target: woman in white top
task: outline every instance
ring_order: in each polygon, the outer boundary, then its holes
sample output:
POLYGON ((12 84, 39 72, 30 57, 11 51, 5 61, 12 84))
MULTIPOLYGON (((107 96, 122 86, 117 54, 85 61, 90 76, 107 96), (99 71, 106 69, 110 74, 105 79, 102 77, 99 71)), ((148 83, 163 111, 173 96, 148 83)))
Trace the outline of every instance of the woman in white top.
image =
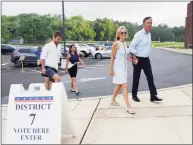
POLYGON ((118 94, 120 89, 122 88, 124 98, 126 105, 126 111, 130 113, 131 114, 135 114, 135 112, 132 108, 129 102, 128 97, 128 92, 127 73, 127 54, 128 50, 127 49, 126 40, 124 40, 128 37, 126 28, 124 26, 120 26, 117 31, 116 34, 116 40, 113 44, 112 48, 112 52, 110 64, 110 74, 113 78, 113 83, 117 85, 116 86, 113 93, 112 101, 111 105, 118 106, 120 105, 115 101, 116 97, 118 94))

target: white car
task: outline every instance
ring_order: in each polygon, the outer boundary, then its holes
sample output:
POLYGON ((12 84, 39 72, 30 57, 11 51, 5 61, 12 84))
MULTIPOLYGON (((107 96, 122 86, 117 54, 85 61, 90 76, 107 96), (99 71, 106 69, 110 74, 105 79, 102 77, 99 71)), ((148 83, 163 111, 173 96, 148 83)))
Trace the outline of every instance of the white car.
POLYGON ((92 52, 92 56, 97 59, 108 58, 110 58, 111 57, 112 47, 107 47, 103 50, 98 50, 94 52, 92 52))
MULTIPOLYGON (((82 58, 83 54, 81 51, 77 50, 77 52, 82 58)), ((67 54, 69 51, 69 45, 67 43, 66 48, 67 54)), ((62 44, 62 54, 64 54, 64 48, 62 44)))
POLYGON ((85 57, 90 55, 91 53, 91 51, 93 48, 85 44, 76 44, 74 45, 78 48, 76 49, 83 53, 84 58, 85 57))
MULTIPOLYGON (((73 44, 77 47, 77 51, 80 55, 80 52, 82 56, 85 57, 90 55, 91 53, 91 48, 89 45, 88 47, 84 45, 80 44, 73 44)), ((72 45, 70 44, 66 44, 66 46, 68 49, 69 51, 69 47, 72 45)))

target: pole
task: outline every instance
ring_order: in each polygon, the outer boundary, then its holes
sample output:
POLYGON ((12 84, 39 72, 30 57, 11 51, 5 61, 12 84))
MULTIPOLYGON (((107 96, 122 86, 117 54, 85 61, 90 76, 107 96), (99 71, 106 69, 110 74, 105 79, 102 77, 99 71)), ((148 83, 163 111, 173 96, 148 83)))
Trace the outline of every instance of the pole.
POLYGON ((24 67, 23 60, 21 60, 22 66, 22 70, 20 71, 24 72, 24 67))
POLYGON ((189 46, 190 42, 189 41, 190 41, 189 36, 190 38, 189 30, 188 32, 188 47, 187 47, 189 50, 189 46))
POLYGON ((65 20, 64 7, 64 1, 62 1, 62 9, 63 23, 63 35, 64 49, 64 57, 66 57, 66 48, 65 35, 65 20))

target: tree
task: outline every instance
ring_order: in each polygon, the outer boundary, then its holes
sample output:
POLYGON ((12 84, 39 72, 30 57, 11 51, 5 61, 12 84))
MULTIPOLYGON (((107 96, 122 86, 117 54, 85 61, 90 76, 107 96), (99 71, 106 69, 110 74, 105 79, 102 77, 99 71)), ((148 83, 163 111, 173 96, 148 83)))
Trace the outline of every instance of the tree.
POLYGON ((41 40, 45 40, 49 38, 51 38, 52 34, 52 28, 53 26, 51 22, 52 22, 52 17, 49 15, 42 15, 42 16, 35 14, 24 14, 20 15, 20 27, 19 31, 22 37, 26 40, 41 40))
POLYGON ((4 16, 3 14, 1 21, 2 21, 1 30, 1 39, 2 43, 8 43, 11 38, 11 34, 9 30, 8 29, 8 22, 9 24, 7 16, 4 16))
MULTIPOLYGON (((63 23, 61 19, 55 16, 49 15, 40 15, 33 13, 29 14, 20 14, 16 16, 2 16, 2 25, 1 29, 2 31, 1 39, 3 43, 8 43, 12 39, 17 36, 21 36, 29 43, 37 43, 37 41, 41 41, 43 44, 48 39, 52 37, 52 33, 58 30, 63 31, 63 23)), ((142 29, 142 25, 136 23, 132 23, 127 21, 114 21, 110 19, 106 18, 101 19, 97 19, 94 21, 89 21, 85 20, 82 16, 74 16, 66 19, 65 25, 66 27, 65 34, 65 38, 63 39, 80 41, 81 40, 86 41, 91 40, 104 41, 108 40, 110 41, 114 40, 117 30, 119 26, 125 26, 128 32, 129 37, 128 40, 132 40, 135 33, 140 29, 142 29)), ((152 41, 184 41, 184 26, 178 27, 170 28, 165 24, 161 24, 153 27, 151 31, 152 37, 152 41)))
POLYGON ((185 27, 181 26, 182 27, 174 27, 172 30, 173 34, 174 32, 175 37, 175 41, 179 42, 183 42, 184 40, 184 35, 185 27))
POLYGON ((66 21, 67 30, 67 34, 66 36, 68 40, 94 40, 95 34, 95 32, 91 29, 88 21, 85 21, 83 17, 81 16, 73 16, 75 17, 71 17, 71 18, 66 20, 67 22, 66 21))

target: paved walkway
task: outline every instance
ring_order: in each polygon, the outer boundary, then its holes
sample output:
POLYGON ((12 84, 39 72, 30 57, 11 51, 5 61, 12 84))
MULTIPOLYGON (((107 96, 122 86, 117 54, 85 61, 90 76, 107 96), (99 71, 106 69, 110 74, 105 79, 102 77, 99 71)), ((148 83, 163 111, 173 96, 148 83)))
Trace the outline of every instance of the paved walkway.
POLYGON ((191 48, 189 49, 177 49, 173 48, 159 47, 155 47, 157 48, 166 50, 170 51, 175 52, 186 54, 188 54, 192 55, 192 49, 191 48))
MULTIPOLYGON (((69 106, 72 112, 73 120, 73 124, 77 132, 77 137, 73 138, 68 136, 62 138, 62 144, 117 144, 119 143, 124 144, 145 144, 149 143, 156 144, 170 143, 175 144, 181 144, 192 143, 192 84, 188 85, 170 88, 163 89, 159 89, 158 93, 164 100, 160 103, 151 103, 149 100, 149 92, 142 92, 138 95, 141 100, 140 103, 133 102, 130 98, 132 104, 136 109, 137 115, 131 115, 126 112, 124 108, 124 104, 123 99, 121 95, 118 96, 117 101, 122 105, 119 107, 113 107, 109 105, 111 101, 111 96, 105 96, 96 98, 92 98, 76 100, 69 100, 69 106)), ((7 112, 7 106, 2 104, 2 128, 3 126, 2 134, 4 134, 6 122, 7 112)))

